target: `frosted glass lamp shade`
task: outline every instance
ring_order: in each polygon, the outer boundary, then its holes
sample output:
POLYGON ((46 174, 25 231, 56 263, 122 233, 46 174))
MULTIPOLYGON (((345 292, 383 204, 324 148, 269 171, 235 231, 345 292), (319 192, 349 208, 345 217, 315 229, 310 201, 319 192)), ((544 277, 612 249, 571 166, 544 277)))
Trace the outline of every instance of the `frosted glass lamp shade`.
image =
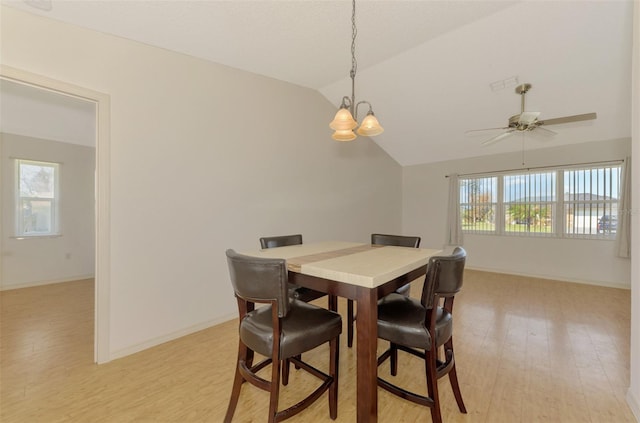
POLYGON ((356 127, 357 123, 350 112, 346 107, 341 107, 338 111, 335 116, 333 121, 329 124, 330 128, 336 131, 341 131, 348 130, 350 131, 356 127))
POLYGON ((356 134, 353 131, 352 129, 346 129, 344 130, 336 130, 332 136, 333 139, 337 141, 351 141, 357 138, 356 134))
POLYGON ((371 111, 364 119, 361 124, 357 131, 358 135, 369 136, 375 136, 381 134, 384 130, 373 113, 371 111))

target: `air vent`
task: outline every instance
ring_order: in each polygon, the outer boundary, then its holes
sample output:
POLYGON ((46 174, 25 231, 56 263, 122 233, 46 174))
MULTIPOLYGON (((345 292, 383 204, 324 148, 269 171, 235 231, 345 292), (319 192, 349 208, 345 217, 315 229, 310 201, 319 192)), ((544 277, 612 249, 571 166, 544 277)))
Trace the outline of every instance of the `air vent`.
POLYGON ((51 11, 52 9, 52 0, 23 0, 25 4, 26 4, 32 7, 45 11, 51 11))

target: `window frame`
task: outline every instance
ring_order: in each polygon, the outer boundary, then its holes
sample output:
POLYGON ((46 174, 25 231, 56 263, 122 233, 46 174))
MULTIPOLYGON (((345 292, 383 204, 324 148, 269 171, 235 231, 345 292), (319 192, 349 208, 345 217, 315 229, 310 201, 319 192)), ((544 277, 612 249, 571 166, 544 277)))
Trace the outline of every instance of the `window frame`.
POLYGON ((51 237, 56 237, 61 235, 60 226, 60 193, 61 163, 40 160, 24 159, 17 158, 14 162, 15 163, 14 188, 15 215, 14 224, 15 238, 20 239, 29 239, 51 237), (23 165, 38 166, 52 169, 53 176, 52 197, 32 196, 23 195, 21 191, 21 169, 23 165), (51 214, 50 219, 49 231, 43 232, 31 231, 27 231, 25 223, 24 203, 28 201, 38 201, 45 202, 50 204, 49 209, 51 214))
MULTIPOLYGON (((612 231, 589 233, 569 233, 565 205, 572 203, 578 203, 588 205, 593 204, 590 209, 601 210, 596 204, 602 204, 603 211, 617 209, 619 208, 623 160, 606 161, 548 167, 542 167, 460 175, 458 187, 458 205, 460 212, 461 226, 463 233, 473 235, 486 235, 516 237, 537 237, 575 239, 614 240, 617 233, 612 231), (523 202, 519 204, 537 206, 544 203, 549 207, 552 220, 549 232, 529 231, 508 231, 506 227, 507 223, 507 210, 514 201, 507 202, 504 194, 506 177, 531 175, 538 173, 555 173, 555 191, 551 193, 551 200, 523 202), (472 203, 462 201, 463 193, 463 184, 474 179, 478 180, 488 178, 497 178, 496 191, 495 215, 493 220, 494 230, 487 230, 465 229, 464 216, 463 207, 474 207, 472 203), (601 170, 610 172, 614 167, 618 169, 616 174, 618 178, 617 191, 611 191, 609 197, 600 193, 589 193, 597 198, 590 200, 565 200, 565 173, 579 170, 587 170, 591 172, 601 170)), ((601 218, 598 212, 597 221, 601 218)))

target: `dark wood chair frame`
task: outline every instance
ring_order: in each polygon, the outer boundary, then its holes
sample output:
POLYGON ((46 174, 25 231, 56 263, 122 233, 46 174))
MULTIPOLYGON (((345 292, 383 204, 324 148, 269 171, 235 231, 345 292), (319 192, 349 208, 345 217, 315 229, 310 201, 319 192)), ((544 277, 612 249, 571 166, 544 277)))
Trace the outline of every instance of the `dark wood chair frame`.
POLYGON ((427 279, 431 270, 434 277, 430 281, 426 280, 423 295, 428 299, 428 305, 426 309, 425 325, 431 337, 431 344, 429 349, 424 350, 412 348, 397 344, 391 343, 388 349, 378 357, 378 367, 388 359, 390 360, 390 374, 396 377, 398 369, 398 350, 406 352, 424 360, 426 376, 428 396, 426 397, 397 386, 380 377, 377 378, 378 386, 404 399, 430 408, 433 423, 441 423, 442 419, 437 381, 448 374, 456 402, 461 413, 467 413, 458 382, 453 343, 453 334, 442 346, 442 360, 440 359, 436 342, 436 327, 438 310, 439 306, 452 315, 455 293, 448 293, 442 296, 436 292, 439 273, 438 269, 439 263, 437 258, 428 264, 433 267, 427 270, 427 279))
POLYGON ((247 347, 240 338, 235 375, 232 391, 224 422, 229 423, 231 422, 237 406, 243 382, 248 382, 258 388, 270 393, 268 423, 279 422, 294 416, 308 407, 320 397, 325 391, 329 390, 329 405, 330 419, 335 420, 337 416, 338 380, 339 358, 339 335, 329 341, 330 358, 329 375, 303 361, 298 357, 280 357, 280 343, 282 331, 281 319, 278 315, 278 300, 267 301, 249 298, 243 298, 236 294, 240 322, 249 313, 254 310, 256 303, 271 304, 273 335, 273 343, 271 356, 253 365, 254 351, 247 347), (301 368, 322 381, 321 385, 305 398, 284 410, 278 411, 280 380, 285 387, 289 381, 289 362, 295 363, 296 368, 301 368), (271 375, 271 380, 267 380, 257 375, 258 371, 272 364, 271 375))

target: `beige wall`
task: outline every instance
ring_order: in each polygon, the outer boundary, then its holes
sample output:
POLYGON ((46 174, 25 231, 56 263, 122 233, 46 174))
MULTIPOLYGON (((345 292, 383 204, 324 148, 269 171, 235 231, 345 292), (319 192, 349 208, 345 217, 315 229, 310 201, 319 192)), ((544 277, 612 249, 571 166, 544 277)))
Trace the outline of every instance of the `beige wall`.
POLYGON ((110 138, 111 231, 110 306, 110 354, 114 358, 231 317, 236 311, 224 256, 225 248, 246 249, 257 247, 259 236, 300 232, 306 241, 333 239, 365 242, 373 231, 398 231, 401 227, 401 168, 369 138, 350 143, 332 142, 328 124, 336 110, 318 92, 179 54, 49 20, 2 7, 2 64, 107 94, 111 103, 110 138))
POLYGON ((1 266, 2 272, 0 290, 10 289, 93 277, 95 268, 94 255, 94 192, 95 148, 63 143, 11 134, 0 134, 1 142, 0 154, 2 174, 2 213, 1 266), (18 240, 14 237, 15 217, 14 211, 15 183, 14 158, 60 163, 60 224, 61 236, 18 240))
MULTIPOLYGON (((464 245, 469 254, 467 266, 471 268, 620 287, 630 287, 630 260, 616 257, 614 241, 518 237, 464 234, 464 245)), ((468 159, 405 167, 403 187, 403 232, 422 235, 424 245, 442 246, 445 242, 448 190, 448 179, 444 176, 453 173, 460 174, 495 171, 521 168, 522 158, 519 152, 468 159)), ((623 159, 631 153, 631 143, 629 139, 623 139, 525 151, 525 166, 533 167, 623 159)))

